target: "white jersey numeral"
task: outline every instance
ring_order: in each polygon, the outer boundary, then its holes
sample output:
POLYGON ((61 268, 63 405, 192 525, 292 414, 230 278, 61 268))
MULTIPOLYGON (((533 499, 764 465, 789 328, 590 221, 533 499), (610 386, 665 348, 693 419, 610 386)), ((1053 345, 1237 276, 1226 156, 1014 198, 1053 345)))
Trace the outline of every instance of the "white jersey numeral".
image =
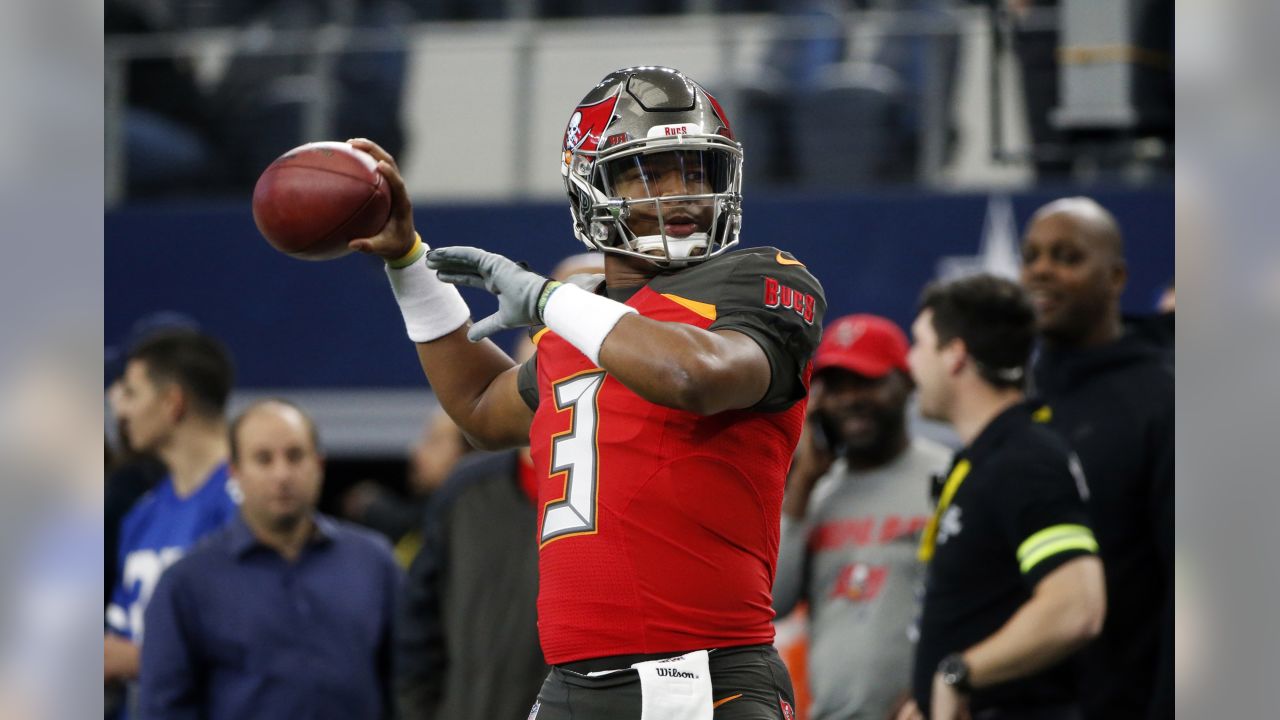
POLYGON ((544 514, 540 538, 541 543, 569 535, 594 532, 596 528, 598 469, 597 434, 598 428, 598 396, 605 379, 603 371, 579 375, 553 386, 557 411, 569 410, 572 414, 570 430, 553 438, 550 475, 565 473, 565 489, 563 499, 547 504, 544 514))
POLYGON ((183 547, 172 546, 159 549, 145 548, 127 554, 122 574, 122 584, 127 588, 136 585, 137 591, 136 600, 127 608, 129 629, 132 641, 137 644, 141 644, 144 631, 144 618, 145 610, 163 572, 183 556, 183 547))

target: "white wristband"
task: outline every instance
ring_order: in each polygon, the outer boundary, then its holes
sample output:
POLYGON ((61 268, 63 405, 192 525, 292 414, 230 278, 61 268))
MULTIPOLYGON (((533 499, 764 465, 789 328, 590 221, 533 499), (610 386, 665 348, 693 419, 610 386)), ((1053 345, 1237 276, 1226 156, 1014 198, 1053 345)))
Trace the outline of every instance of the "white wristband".
POLYGON ((599 354, 604 341, 623 316, 637 312, 634 308, 590 292, 570 283, 557 286, 551 294, 543 311, 543 323, 550 329, 586 355, 594 365, 599 366, 599 354))
POLYGON ((401 269, 388 265, 386 271, 393 291, 402 313, 409 338, 416 342, 430 342, 450 333, 463 325, 470 316, 470 311, 465 301, 455 287, 438 279, 436 272, 427 267, 424 255, 401 269))

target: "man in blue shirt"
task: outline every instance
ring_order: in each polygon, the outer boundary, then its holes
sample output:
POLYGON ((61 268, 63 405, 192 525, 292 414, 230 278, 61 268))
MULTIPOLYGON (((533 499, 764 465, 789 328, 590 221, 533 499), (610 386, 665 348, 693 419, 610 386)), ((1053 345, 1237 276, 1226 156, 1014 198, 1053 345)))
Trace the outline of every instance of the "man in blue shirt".
POLYGON ((233 484, 229 482, 225 407, 233 381, 233 365, 224 347, 212 338, 190 330, 174 330, 153 334, 132 349, 111 398, 123 435, 132 450, 155 454, 170 472, 151 492, 139 499, 120 524, 117 579, 107 611, 104 644, 104 678, 109 689, 137 680, 140 645, 143 641, 145 608, 162 573, 201 537, 221 527, 236 514, 233 484))
POLYGON ((292 403, 270 399, 251 406, 231 424, 231 467, 243 494, 240 515, 173 566, 164 575, 145 614, 149 635, 142 654, 140 716, 160 720, 183 720, 187 718, 351 720, 389 716, 390 648, 392 617, 401 576, 386 540, 378 534, 319 515, 315 509, 321 491, 323 462, 313 421, 292 403))

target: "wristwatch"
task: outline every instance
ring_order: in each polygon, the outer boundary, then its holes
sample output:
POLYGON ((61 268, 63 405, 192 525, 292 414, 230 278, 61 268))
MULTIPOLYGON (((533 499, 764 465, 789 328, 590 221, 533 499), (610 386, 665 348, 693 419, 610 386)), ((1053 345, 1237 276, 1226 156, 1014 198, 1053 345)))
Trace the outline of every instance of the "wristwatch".
POLYGON ((970 668, 960 653, 952 653, 941 660, 937 668, 938 673, 946 685, 950 686, 963 693, 968 693, 971 689, 969 682, 970 668))

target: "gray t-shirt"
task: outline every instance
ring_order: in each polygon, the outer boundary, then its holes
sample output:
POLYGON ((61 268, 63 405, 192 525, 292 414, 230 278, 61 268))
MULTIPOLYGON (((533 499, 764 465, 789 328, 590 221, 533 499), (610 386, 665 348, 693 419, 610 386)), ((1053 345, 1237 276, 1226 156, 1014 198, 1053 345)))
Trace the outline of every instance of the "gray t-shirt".
POLYGON ((913 644, 907 635, 918 606, 917 592, 924 568, 916 559, 918 540, 930 512, 930 476, 946 470, 952 452, 932 441, 916 437, 906 451, 889 464, 868 472, 851 472, 840 459, 813 489, 804 523, 783 517, 779 558, 773 593, 775 610, 782 616, 802 600, 809 601, 809 678, 813 720, 865 718, 880 720, 887 716, 895 700, 910 687, 913 644))

